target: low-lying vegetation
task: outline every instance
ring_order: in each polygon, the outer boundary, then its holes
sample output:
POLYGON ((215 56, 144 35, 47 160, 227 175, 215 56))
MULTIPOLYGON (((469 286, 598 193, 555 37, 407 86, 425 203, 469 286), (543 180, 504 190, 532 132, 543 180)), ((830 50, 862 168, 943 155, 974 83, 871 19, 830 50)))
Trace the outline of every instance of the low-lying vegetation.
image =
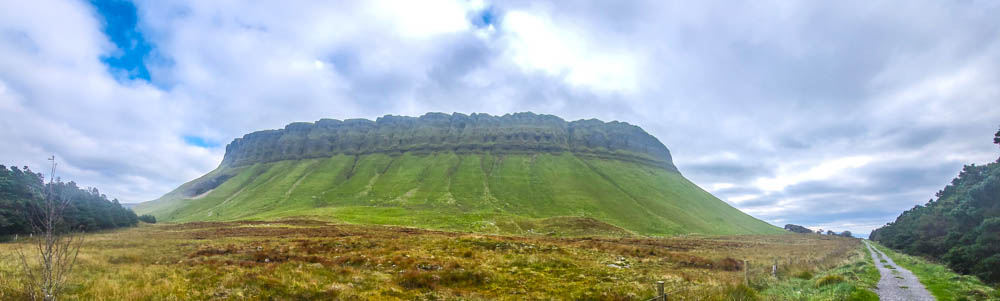
MULTIPOLYGON (((739 299, 842 300, 866 292, 873 285, 869 277, 875 265, 860 255, 861 246, 857 240, 840 237, 796 234, 744 236, 647 238, 504 236, 422 230, 410 228, 337 224, 308 220, 286 220, 282 221, 207 222, 161 225, 150 225, 89 235, 80 254, 80 263, 65 292, 65 299, 113 299, 136 300, 161 299, 203 300, 210 299, 558 299, 645 300, 655 295, 655 281, 663 281, 672 299, 693 300, 739 299)), ((21 298, 15 260, 8 255, 17 243, 0 244, 0 300, 21 298)))
POLYGON ((760 284, 762 299, 769 300, 880 300, 874 292, 880 278, 880 274, 870 256, 865 250, 859 248, 853 250, 841 259, 842 263, 834 268, 822 270, 807 269, 790 272, 788 277, 765 278, 768 282, 760 284))

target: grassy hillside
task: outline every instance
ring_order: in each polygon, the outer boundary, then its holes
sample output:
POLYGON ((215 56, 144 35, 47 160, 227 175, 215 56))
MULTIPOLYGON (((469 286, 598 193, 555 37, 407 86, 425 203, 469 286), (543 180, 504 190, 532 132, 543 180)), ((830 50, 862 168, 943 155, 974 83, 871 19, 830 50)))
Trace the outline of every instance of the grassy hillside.
POLYGON ((354 223, 403 225, 430 228, 495 233, 575 235, 582 234, 630 235, 782 233, 780 229, 747 215, 712 196, 674 171, 644 164, 570 153, 504 154, 444 151, 418 154, 411 152, 396 154, 335 155, 327 158, 288 160, 235 167, 225 165, 200 178, 185 184, 160 199, 134 207, 139 214, 152 213, 159 220, 174 222, 267 219, 300 216, 354 223))

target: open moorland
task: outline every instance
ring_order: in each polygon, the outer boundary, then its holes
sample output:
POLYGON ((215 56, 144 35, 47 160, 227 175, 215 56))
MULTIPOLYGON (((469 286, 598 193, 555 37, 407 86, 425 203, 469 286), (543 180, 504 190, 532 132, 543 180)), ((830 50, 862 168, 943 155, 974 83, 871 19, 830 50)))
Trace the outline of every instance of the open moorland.
MULTIPOLYGON (((664 238, 501 236, 424 230, 398 227, 338 224, 309 220, 283 220, 275 221, 209 222, 142 226, 134 228, 87 234, 76 271, 72 275, 63 299, 150 300, 303 299, 554 299, 645 300, 654 296, 656 281, 664 281, 672 300, 762 299, 815 300, 862 299, 875 297, 869 290, 879 277, 859 240, 832 236, 799 234, 728 236, 684 236, 664 238), (742 260, 750 261, 748 271, 742 260), (779 266, 772 277, 773 264, 779 266)), ((20 299, 18 264, 13 250, 29 246, 23 242, 0 244, 0 300, 20 299)))

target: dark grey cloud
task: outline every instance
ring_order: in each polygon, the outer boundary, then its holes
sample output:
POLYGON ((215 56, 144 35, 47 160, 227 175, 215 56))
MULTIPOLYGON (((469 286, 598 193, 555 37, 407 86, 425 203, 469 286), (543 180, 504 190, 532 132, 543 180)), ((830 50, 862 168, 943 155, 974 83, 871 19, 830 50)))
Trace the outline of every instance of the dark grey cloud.
POLYGON ((748 208, 763 207, 769 207, 778 206, 780 201, 774 198, 756 198, 758 199, 753 199, 746 201, 740 202, 738 206, 748 208))
POLYGON ((0 5, 0 135, 14 147, 0 148, 3 164, 41 166, 50 152, 65 159, 65 176, 131 202, 151 199, 217 166, 227 141, 251 131, 324 118, 372 118, 387 114, 418 115, 429 111, 501 114, 522 111, 554 114, 569 120, 591 118, 625 121, 642 127, 668 145, 682 174, 740 209, 778 225, 790 223, 864 233, 930 198, 966 164, 994 161, 999 154, 989 140, 1000 121, 1000 22, 1000 4, 978 1, 950 2, 928 1, 884 2, 692 1, 383 1, 264 3, 249 4, 206 1, 136 1, 137 31, 153 47, 144 60, 152 81, 117 81, 100 58, 119 51, 102 29, 99 12, 87 3, 50 0, 0 5), (215 148, 187 144, 185 136, 223 143, 215 148), (59 21, 39 24, 38 19, 59 21))
POLYGON ((946 134, 944 129, 929 127, 927 128, 901 128, 895 129, 893 134, 891 134, 891 142, 898 145, 903 148, 918 148, 926 146, 944 138, 946 134))
POLYGON ((771 176, 771 169, 757 162, 753 162, 753 159, 749 159, 748 162, 715 162, 695 163, 691 164, 685 163, 682 173, 686 175, 694 175, 707 177, 711 177, 716 181, 739 181, 757 177, 771 176))

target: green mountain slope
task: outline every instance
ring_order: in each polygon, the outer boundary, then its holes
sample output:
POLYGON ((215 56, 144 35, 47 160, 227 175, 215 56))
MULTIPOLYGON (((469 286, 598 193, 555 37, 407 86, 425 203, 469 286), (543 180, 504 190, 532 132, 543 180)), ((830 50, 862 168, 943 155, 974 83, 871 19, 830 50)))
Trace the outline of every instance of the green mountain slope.
MULTIPOLYGON (((622 124, 626 130, 603 140, 596 134, 611 131, 600 127, 610 124, 587 120, 592 129, 578 140, 570 137, 583 131, 553 116, 522 114, 502 116, 472 115, 484 119, 460 125, 453 121, 468 116, 455 114, 446 125, 421 129, 422 116, 404 130, 380 131, 371 138, 357 138, 354 149, 343 150, 310 140, 327 139, 313 127, 296 142, 283 130, 269 143, 249 135, 228 146, 226 158, 217 169, 174 190, 159 199, 136 206, 136 212, 154 214, 160 220, 177 222, 219 220, 264 219, 301 216, 357 223, 388 224, 497 233, 551 233, 561 235, 594 234, 626 234, 661 235, 688 233, 716 234, 783 233, 778 228, 744 214, 691 183, 676 171, 664 146, 637 127, 622 124), (495 132, 481 138, 452 130, 461 127, 495 132), (370 142, 384 138, 398 141, 387 150, 370 142), (420 133, 428 133, 424 143, 405 143, 420 133), (462 144, 461 139, 490 142, 488 146, 462 144), (554 127, 529 126, 540 119, 554 127), (522 136, 514 141, 489 137, 522 136), (545 134, 551 142, 543 147, 531 143, 545 143, 545 134), (513 115, 526 120, 508 123, 513 115), (457 142, 448 142, 450 136, 461 136, 457 142), (279 150, 264 153, 261 148, 279 150), (659 148, 651 147, 650 137, 659 148), (637 147, 639 140, 648 144, 637 147), (320 144, 316 149, 305 146, 320 144)), ((335 129, 334 143, 343 143, 351 135, 359 135, 357 130, 335 129)))

